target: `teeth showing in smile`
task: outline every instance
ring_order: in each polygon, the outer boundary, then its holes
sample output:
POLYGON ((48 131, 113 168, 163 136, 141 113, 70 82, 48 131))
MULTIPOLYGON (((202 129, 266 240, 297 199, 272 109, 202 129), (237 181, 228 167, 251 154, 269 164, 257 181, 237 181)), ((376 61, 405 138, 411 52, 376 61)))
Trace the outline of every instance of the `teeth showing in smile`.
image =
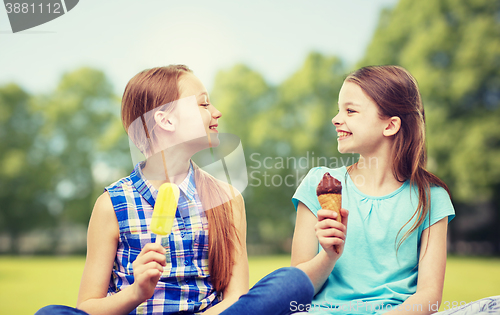
POLYGON ((216 130, 216 126, 212 126, 210 127, 209 128, 209 129, 216 130))
POLYGON ((350 135, 351 135, 351 133, 343 131, 338 131, 338 137, 341 138, 346 137, 350 135))

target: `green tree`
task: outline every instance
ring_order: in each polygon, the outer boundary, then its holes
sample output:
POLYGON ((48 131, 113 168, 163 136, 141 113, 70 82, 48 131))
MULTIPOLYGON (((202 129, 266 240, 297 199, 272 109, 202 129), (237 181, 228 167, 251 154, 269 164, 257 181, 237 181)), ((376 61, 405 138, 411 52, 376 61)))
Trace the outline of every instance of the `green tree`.
POLYGON ((40 117, 35 115, 30 105, 31 96, 16 84, 8 84, 0 88, 0 164, 0 230, 10 236, 13 241, 11 245, 11 251, 15 252, 18 248, 18 238, 22 233, 30 230, 39 225, 53 225, 54 221, 49 214, 49 209, 43 198, 43 193, 50 190, 47 180, 48 176, 47 164, 36 147, 34 141, 34 136, 39 132, 41 125, 40 117))
POLYGON ((242 140, 242 144, 246 147, 255 145, 254 136, 256 130, 249 129, 259 114, 268 110, 270 102, 272 104, 272 90, 261 75, 242 64, 239 64, 226 71, 222 70, 217 73, 213 89, 211 93, 211 99, 214 104, 222 113, 222 118, 220 122, 221 130, 237 135, 242 140))
POLYGON ((281 251, 289 251, 295 215, 290 199, 300 181, 310 168, 317 165, 317 158, 324 157, 323 164, 328 166, 332 156, 338 156, 335 139, 335 129, 330 122, 336 111, 338 92, 345 76, 344 67, 338 58, 324 56, 318 53, 311 53, 306 59, 302 67, 278 87, 268 86, 260 75, 245 66, 238 65, 227 71, 221 71, 217 76, 211 96, 214 103, 222 112, 221 126, 227 125, 226 132, 238 134, 242 139, 249 173, 249 186, 244 192, 247 210, 248 232, 248 240, 250 244, 267 244, 268 250, 281 251))
MULTIPOLYGON (((214 86, 211 92, 211 99, 213 103, 222 113, 222 117, 219 121, 222 131, 237 135, 241 140, 246 160, 249 167, 249 174, 252 170, 252 154, 259 152, 259 144, 255 137, 260 133, 263 122, 260 115, 269 111, 274 102, 274 89, 267 84, 262 76, 245 65, 239 64, 228 70, 219 71, 216 76, 214 86)), ((253 197, 256 193, 252 183, 252 179, 249 177, 249 184, 244 193, 246 200, 248 228, 248 239, 250 243, 258 243, 262 241, 258 229, 259 219, 257 214, 253 211, 256 204, 253 197)))
MULTIPOLYGON (((46 96, 37 97, 36 108, 44 123, 41 132, 37 139, 45 148, 44 157, 50 161, 54 174, 48 179, 55 189, 46 197, 60 204, 55 212, 65 221, 87 224, 95 199, 96 172, 94 168, 98 162, 107 163, 110 168, 121 168, 128 160, 122 157, 126 154, 111 148, 118 144, 123 149, 126 139, 125 134, 119 136, 120 127, 115 123, 120 121, 118 115, 120 107, 114 94, 110 83, 103 72, 89 68, 81 68, 63 75, 59 84, 54 92, 46 96), (114 161, 111 164, 111 155, 114 161)), ((102 186, 96 189, 102 193, 102 186)))
POLYGON ((272 130, 270 132, 275 141, 285 141, 293 147, 292 154, 298 157, 302 156, 308 151, 314 152, 319 156, 329 157, 334 156, 339 156, 336 149, 335 128, 331 123, 331 119, 336 115, 338 108, 338 94, 346 74, 346 69, 340 59, 336 57, 328 57, 314 51, 308 55, 302 67, 278 87, 278 104, 273 109, 273 116, 277 119, 275 124, 271 125, 272 130))
POLYGON ((20 235, 35 229, 52 231, 53 243, 40 250, 54 250, 61 230, 57 228, 69 224, 87 224, 96 196, 103 192, 103 186, 110 183, 124 173, 123 169, 132 167, 126 134, 121 126, 119 116, 119 101, 112 91, 112 86, 101 71, 88 68, 82 68, 63 75, 57 88, 52 93, 31 96, 13 83, 0 88, 0 159, 2 167, 0 173, 0 230, 7 233, 13 241, 12 252, 19 249, 17 242, 20 235))

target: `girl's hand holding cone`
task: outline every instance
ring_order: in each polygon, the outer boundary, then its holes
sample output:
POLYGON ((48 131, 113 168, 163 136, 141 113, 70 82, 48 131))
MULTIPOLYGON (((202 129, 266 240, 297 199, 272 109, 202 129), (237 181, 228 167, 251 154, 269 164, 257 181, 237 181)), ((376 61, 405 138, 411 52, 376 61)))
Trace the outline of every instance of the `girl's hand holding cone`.
MULTIPOLYGON (((323 176, 316 189, 316 192, 318 200, 322 209, 327 209, 334 212, 334 214, 325 214, 323 220, 325 219, 332 218, 338 222, 342 224, 344 216, 341 212, 342 198, 342 185, 340 181, 333 177, 327 172, 323 176)), ((333 249, 336 254, 340 254, 339 246, 333 244, 333 249)), ((338 233, 334 233, 331 231, 325 235, 328 236, 337 236, 338 233)), ((326 224, 326 228, 338 228, 337 224, 333 226, 327 225, 326 224)), ((330 239, 326 244, 329 249, 329 244, 331 241, 330 239)), ((320 218, 319 211, 318 214, 318 221, 322 221, 320 218)), ((322 224, 321 226, 325 227, 325 224, 322 224)), ((318 230, 316 230, 317 235, 318 237, 318 230)), ((342 232, 345 233, 345 230, 342 232)), ((321 234, 324 236, 324 233, 321 234)))
POLYGON ((329 209, 322 209, 318 211, 318 222, 315 226, 316 236, 318 239, 320 244, 328 255, 328 256, 333 258, 341 255, 343 251, 346 237, 348 216, 348 210, 342 208, 340 209, 342 221, 340 222, 337 221, 338 213, 329 209))

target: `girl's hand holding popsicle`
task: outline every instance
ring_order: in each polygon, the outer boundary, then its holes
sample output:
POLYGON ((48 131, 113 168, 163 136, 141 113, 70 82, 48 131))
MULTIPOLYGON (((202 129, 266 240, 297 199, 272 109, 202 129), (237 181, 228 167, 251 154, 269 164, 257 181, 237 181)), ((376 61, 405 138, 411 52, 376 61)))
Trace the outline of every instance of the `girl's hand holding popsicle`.
POLYGON ((166 265, 166 250, 161 244, 162 236, 170 234, 174 221, 180 192, 177 185, 170 183, 165 183, 160 186, 156 200, 150 225, 151 231, 158 235, 155 243, 147 244, 141 251, 137 258, 133 263, 134 277, 134 283, 136 290, 136 294, 139 300, 143 301, 151 297, 166 265))
POLYGON ((145 245, 133 263, 134 282, 132 286, 135 288, 135 295, 140 303, 141 303, 149 298, 153 295, 155 288, 163 272, 163 267, 166 266, 166 255, 165 257, 166 250, 159 244, 151 243, 145 245))

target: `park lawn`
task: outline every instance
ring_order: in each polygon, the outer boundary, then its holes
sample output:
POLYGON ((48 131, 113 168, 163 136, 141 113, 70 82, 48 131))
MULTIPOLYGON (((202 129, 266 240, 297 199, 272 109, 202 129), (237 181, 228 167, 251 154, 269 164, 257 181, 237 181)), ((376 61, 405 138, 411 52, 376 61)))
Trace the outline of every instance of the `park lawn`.
MULTIPOLYGON (((0 314, 33 314, 41 307, 50 304, 59 304, 75 306, 81 276, 84 264, 84 257, 4 257, 0 256, 0 314)), ((441 310, 444 310, 447 301, 451 308, 453 303, 469 302, 481 298, 500 294, 500 258, 477 258, 449 257, 447 265, 443 302, 441 310)), ((250 269, 250 285, 254 284, 260 279, 277 268, 291 265, 289 256, 265 256, 263 257, 250 257, 249 261, 250 269)))
POLYGON ((489 296, 493 296, 500 295, 500 258, 476 258, 448 257, 447 264, 441 309, 442 311, 446 304, 450 305, 455 302, 459 304, 463 302, 467 303, 476 300, 489 296))

